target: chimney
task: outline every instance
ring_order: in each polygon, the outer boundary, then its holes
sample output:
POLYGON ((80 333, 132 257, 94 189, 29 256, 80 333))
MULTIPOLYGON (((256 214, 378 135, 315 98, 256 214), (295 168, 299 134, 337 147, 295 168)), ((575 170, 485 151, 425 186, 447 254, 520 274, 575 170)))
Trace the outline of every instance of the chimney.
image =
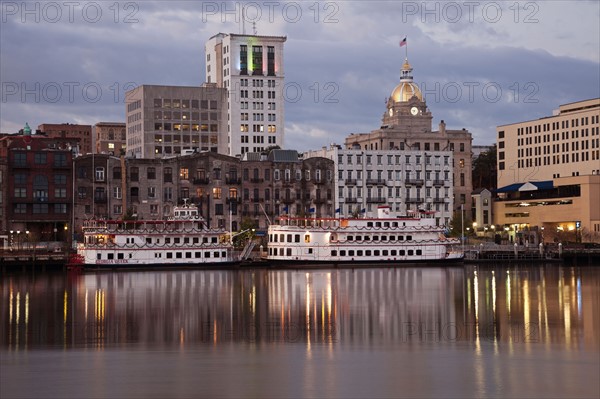
POLYGON ((445 134, 446 130, 446 125, 444 121, 445 120, 441 120, 440 124, 439 125, 439 131, 441 134, 445 134))

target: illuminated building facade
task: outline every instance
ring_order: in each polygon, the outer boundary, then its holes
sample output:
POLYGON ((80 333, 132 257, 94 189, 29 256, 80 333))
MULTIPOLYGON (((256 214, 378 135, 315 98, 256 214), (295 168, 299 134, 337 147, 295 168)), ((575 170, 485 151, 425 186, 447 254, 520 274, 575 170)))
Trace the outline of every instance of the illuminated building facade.
POLYGON ((283 47, 287 37, 277 36, 263 36, 219 33, 208 40, 205 45, 206 77, 205 82, 216 83, 217 87, 226 89, 228 93, 227 108, 229 115, 227 132, 228 136, 227 149, 224 154, 236 156, 249 152, 260 152, 271 146, 283 147, 284 137, 284 76, 283 47))
POLYGON ((494 204, 494 221, 515 233, 515 238, 519 239, 519 232, 535 230, 546 241, 591 241, 600 242, 600 208, 597 203, 600 196, 600 98, 561 105, 554 115, 540 119, 498 126, 497 131, 498 161, 498 197, 494 204))

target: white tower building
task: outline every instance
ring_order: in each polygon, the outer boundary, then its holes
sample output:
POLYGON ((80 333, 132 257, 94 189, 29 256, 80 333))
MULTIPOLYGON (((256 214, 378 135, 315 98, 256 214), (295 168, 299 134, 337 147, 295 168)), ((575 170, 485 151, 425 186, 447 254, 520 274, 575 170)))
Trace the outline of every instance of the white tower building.
POLYGON ((263 36, 219 33, 208 40, 205 45, 206 67, 206 82, 215 84, 228 90, 228 155, 235 156, 250 152, 259 152, 270 146, 278 145, 283 148, 284 134, 284 103, 283 90, 284 84, 283 45, 286 40, 285 36, 263 36))

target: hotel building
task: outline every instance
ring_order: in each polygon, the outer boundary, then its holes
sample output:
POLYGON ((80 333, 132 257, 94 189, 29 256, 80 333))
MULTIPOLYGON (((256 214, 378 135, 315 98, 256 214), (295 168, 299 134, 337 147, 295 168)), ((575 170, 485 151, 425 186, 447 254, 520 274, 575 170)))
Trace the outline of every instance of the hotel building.
POLYGON ((206 67, 205 74, 207 83, 214 83, 219 87, 227 90, 227 108, 229 115, 227 122, 227 149, 221 153, 232 156, 237 156, 249 152, 260 152, 271 146, 283 147, 284 135, 284 99, 283 95, 284 81, 283 47, 286 37, 278 36, 262 36, 219 33, 208 40, 205 45, 206 67))
POLYGON ((305 153, 305 158, 322 157, 330 159, 335 163, 334 186, 336 190, 335 207, 343 217, 365 213, 369 216, 376 216, 378 205, 388 205, 399 214, 417 213, 421 210, 435 211, 435 218, 438 225, 448 225, 453 215, 453 169, 452 165, 453 155, 452 151, 382 150, 364 150, 359 148, 345 149, 337 145, 331 145, 331 147, 305 153))
POLYGON ((497 126, 498 164, 498 198, 494 204, 494 221, 516 232, 537 229, 542 234, 545 241, 600 241, 600 208, 597 203, 600 196, 600 98, 561 105, 554 115, 534 120, 497 126))

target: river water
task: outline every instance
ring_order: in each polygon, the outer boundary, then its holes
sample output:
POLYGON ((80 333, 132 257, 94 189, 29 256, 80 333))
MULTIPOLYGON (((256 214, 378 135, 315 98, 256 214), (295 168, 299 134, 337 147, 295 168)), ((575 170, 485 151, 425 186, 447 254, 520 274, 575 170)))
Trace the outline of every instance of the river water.
POLYGON ((420 267, 301 270, 211 270, 128 272, 15 274, 3 275, 0 285, 0 397, 4 399, 41 397, 106 398, 221 397, 334 397, 539 398, 600 398, 600 267, 476 265, 441 267, 431 265, 420 267))

